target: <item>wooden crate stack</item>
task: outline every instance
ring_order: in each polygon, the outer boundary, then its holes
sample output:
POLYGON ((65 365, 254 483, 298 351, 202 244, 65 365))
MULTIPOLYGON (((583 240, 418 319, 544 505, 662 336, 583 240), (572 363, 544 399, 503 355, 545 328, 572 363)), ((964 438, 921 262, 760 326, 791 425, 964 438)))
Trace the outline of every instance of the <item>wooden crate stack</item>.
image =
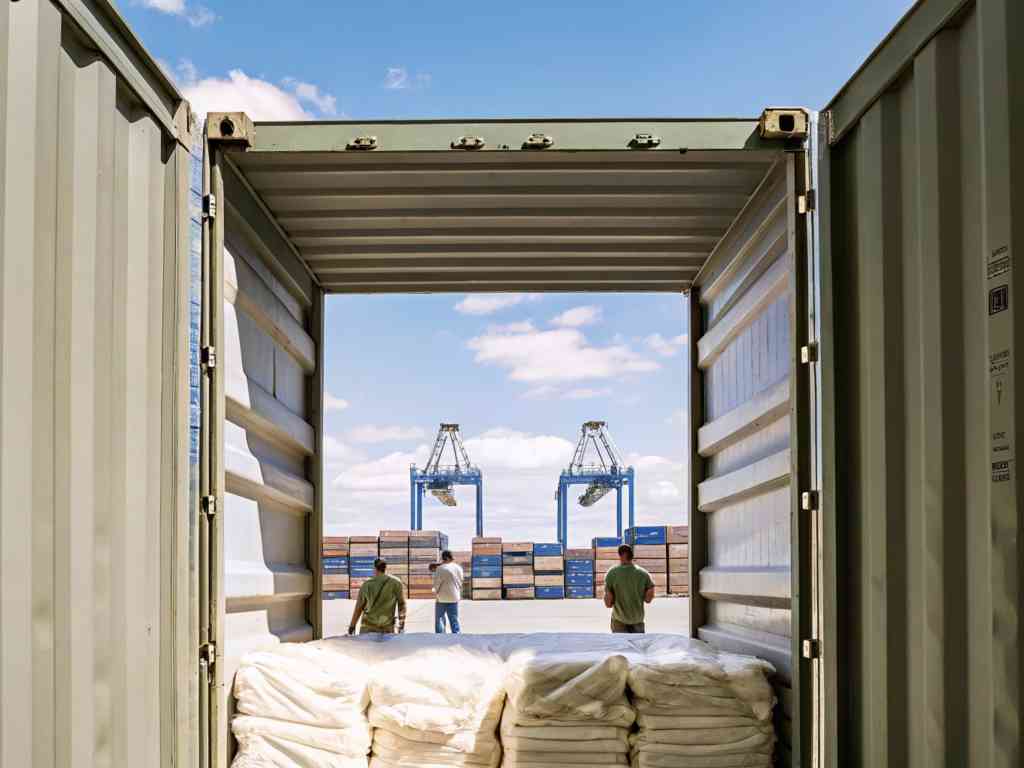
POLYGON ((464 577, 461 595, 462 599, 472 599, 472 551, 452 551, 454 562, 462 568, 464 577))
POLYGON ((324 600, 348 599, 350 595, 349 554, 349 537, 323 537, 322 542, 322 588, 324 600))
POLYGON ((668 556, 669 560, 668 581, 668 591, 670 595, 689 596, 689 549, 688 526, 669 526, 668 531, 668 556))
POLYGON ((586 548, 582 549, 567 549, 565 553, 565 598, 580 599, 593 598, 595 594, 595 553, 593 548, 586 548))
POLYGON ((411 531, 395 530, 381 530, 379 540, 379 555, 387 564, 387 573, 397 578, 402 582, 406 596, 410 595, 409 550, 409 544, 411 531))
POLYGON ((565 599, 565 566, 563 546, 559 543, 534 543, 533 548, 533 555, 534 589, 536 599, 565 599))
POLYGON ((535 598, 534 587, 533 542, 502 542, 502 569, 503 591, 505 599, 531 599, 535 598))
POLYGON ((472 559, 471 563, 472 595, 472 600, 500 600, 502 596, 502 539, 498 537, 477 537, 472 540, 472 559))
POLYGON ((592 548, 594 553, 595 583, 595 592, 598 597, 603 597, 604 590, 605 576, 610 569, 619 563, 618 547, 623 543, 619 537, 597 537, 592 540, 592 548))
POLYGON ((377 536, 351 536, 349 542, 350 590, 351 596, 356 597, 362 585, 374 575, 374 561, 379 557, 379 540, 377 536))
POLYGON ((430 566, 441 562, 441 552, 448 547, 448 536, 439 531, 414 531, 410 537, 409 546, 410 590, 409 596, 412 599, 433 599, 433 576, 430 566))
POLYGON ((668 592, 668 567, 667 526, 639 526, 626 530, 626 543, 631 544, 634 550, 634 561, 636 565, 645 569, 649 572, 654 582, 656 596, 666 596, 668 592))

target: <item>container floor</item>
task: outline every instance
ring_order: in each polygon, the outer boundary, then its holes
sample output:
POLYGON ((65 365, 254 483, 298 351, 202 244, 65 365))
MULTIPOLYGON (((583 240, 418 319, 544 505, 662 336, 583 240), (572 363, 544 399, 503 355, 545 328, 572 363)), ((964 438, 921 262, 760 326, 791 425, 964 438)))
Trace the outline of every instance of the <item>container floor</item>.
MULTIPOLYGON (((549 632, 609 632, 610 612, 599 599, 560 600, 464 601, 460 602, 460 622, 463 633, 474 634, 549 632)), ((648 632, 688 634, 688 598, 657 598, 646 610, 648 632)), ((345 634, 355 605, 353 600, 333 600, 324 602, 325 636, 345 634)), ((408 610, 406 632, 434 632, 434 602, 430 600, 410 600, 408 610)))

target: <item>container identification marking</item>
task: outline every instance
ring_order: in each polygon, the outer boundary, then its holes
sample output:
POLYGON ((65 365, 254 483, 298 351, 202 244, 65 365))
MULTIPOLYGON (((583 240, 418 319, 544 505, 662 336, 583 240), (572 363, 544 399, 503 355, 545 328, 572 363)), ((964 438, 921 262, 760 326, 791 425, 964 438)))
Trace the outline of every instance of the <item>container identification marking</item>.
POLYGON ((987 309, 988 321, 988 366, 989 386, 988 407, 989 415, 991 483, 1004 483, 1012 480, 1015 452, 1013 428, 1013 400, 1012 321, 1010 288, 1013 265, 1009 245, 1003 245, 986 254, 987 309))

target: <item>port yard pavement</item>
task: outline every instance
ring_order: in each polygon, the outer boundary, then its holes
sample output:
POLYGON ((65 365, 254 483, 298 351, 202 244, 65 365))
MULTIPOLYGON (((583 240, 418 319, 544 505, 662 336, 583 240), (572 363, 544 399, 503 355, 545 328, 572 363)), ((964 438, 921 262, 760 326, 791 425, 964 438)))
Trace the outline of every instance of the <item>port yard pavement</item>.
MULTIPOLYGON (((610 612, 600 599, 559 600, 487 601, 460 601, 460 623, 464 634, 481 634, 545 632, 588 632, 609 633, 610 612)), ((652 604, 646 606, 646 624, 648 633, 688 634, 688 598, 656 598, 652 604)), ((324 637, 346 634, 354 605, 353 600, 333 600, 324 602, 324 637)), ((434 600, 408 600, 406 632, 434 632, 434 600)))

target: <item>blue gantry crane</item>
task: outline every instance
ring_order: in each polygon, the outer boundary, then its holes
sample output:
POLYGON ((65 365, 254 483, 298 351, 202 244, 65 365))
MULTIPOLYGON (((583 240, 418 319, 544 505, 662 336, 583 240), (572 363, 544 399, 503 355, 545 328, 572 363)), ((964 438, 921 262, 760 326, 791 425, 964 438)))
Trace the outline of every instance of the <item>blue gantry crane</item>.
POLYGON ((426 490, 447 506, 457 506, 454 485, 473 485, 476 489, 476 536, 483 536, 483 479, 481 470, 472 464, 464 445, 458 424, 442 423, 429 458, 423 470, 419 471, 414 463, 410 468, 410 529, 423 530, 423 497, 426 490), (445 448, 450 446, 455 463, 445 464, 445 448))
POLYGON ((628 485, 628 517, 629 527, 635 527, 635 474, 634 467, 625 467, 604 421, 587 421, 582 425, 580 438, 569 466, 561 473, 555 497, 557 506, 556 528, 558 541, 568 547, 568 492, 571 485, 587 485, 586 491, 578 498, 581 506, 590 507, 614 489, 617 495, 616 512, 617 537, 621 538, 623 533, 622 506, 622 489, 628 485), (587 452, 592 447, 597 457, 588 463, 587 452))

